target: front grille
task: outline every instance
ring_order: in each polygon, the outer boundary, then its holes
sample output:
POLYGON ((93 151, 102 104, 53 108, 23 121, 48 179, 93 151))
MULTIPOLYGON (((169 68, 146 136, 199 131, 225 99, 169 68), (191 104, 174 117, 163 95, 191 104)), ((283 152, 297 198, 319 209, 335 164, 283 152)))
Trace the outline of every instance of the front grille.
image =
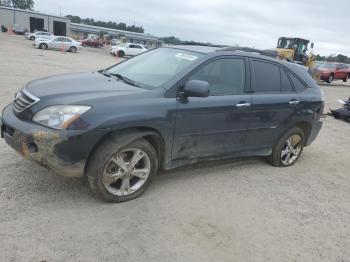
POLYGON ((22 89, 16 94, 15 99, 14 99, 12 104, 13 108, 16 112, 21 112, 23 111, 35 103, 39 101, 39 98, 36 97, 32 95, 27 91, 24 89, 22 89))

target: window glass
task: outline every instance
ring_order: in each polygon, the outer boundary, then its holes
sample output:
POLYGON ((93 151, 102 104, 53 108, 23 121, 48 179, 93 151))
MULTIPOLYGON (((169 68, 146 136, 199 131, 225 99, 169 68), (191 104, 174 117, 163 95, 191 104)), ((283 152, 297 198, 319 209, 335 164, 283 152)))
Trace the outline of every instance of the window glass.
POLYGON ((208 82, 210 86, 210 95, 240 94, 244 92, 244 87, 245 71, 244 60, 242 59, 224 58, 226 59, 219 59, 209 63, 200 69, 191 76, 188 80, 200 80, 208 82))
POLYGON ((63 37, 56 37, 54 40, 54 41, 59 42, 63 41, 63 37))
POLYGON ((254 76, 253 74, 254 91, 257 93, 274 93, 278 92, 279 93, 281 89, 280 85, 281 81, 280 76, 280 71, 279 66, 266 62, 259 61, 257 60, 253 60, 253 66, 254 76))
POLYGON ((63 38, 64 42, 73 42, 68 38, 63 38))
POLYGON ((297 92, 299 92, 303 91, 306 87, 303 83, 292 74, 288 72, 288 74, 290 77, 290 78, 292 81, 294 88, 297 92))
POLYGON ((293 88, 292 87, 291 83, 284 70, 285 69, 280 68, 281 78, 281 92, 294 92, 293 88))
POLYGON ((158 48, 142 54, 118 64, 107 70, 106 73, 118 73, 137 82, 142 88, 149 89, 153 89, 161 86, 175 76, 182 70, 183 70, 190 65, 196 62, 205 55, 200 53, 183 50, 168 48, 158 48))

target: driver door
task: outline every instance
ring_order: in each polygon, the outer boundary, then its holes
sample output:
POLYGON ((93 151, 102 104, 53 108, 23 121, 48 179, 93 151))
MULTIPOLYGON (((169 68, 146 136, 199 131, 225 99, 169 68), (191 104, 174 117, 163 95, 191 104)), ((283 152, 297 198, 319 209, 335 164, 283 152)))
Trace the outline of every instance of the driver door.
POLYGON ((233 153, 240 150, 244 147, 248 125, 248 117, 251 100, 250 95, 245 93, 246 79, 246 62, 244 58, 230 57, 226 57, 213 60, 201 67, 188 78, 185 80, 184 84, 190 80, 200 80, 208 82, 210 86, 210 96, 205 98, 191 97, 184 99, 178 98, 178 104, 172 154, 173 159, 195 158, 217 156, 233 153))

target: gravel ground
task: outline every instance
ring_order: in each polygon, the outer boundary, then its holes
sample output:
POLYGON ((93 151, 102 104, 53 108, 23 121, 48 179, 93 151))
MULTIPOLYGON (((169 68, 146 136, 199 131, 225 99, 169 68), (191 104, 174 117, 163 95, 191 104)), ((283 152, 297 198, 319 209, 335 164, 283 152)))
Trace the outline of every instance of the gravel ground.
MULTIPOLYGON (((72 179, 61 177, 24 159, 1 140, 0 147, 0 261, 198 261, 350 261, 350 151, 350 124, 330 117, 324 117, 324 126, 317 140, 305 150, 297 164, 288 168, 272 167, 260 158, 252 158, 197 164, 160 175, 146 193, 138 199, 120 204, 108 204, 95 199, 84 179, 72 179)), ((16 90, 32 79, 58 73, 75 72, 100 69, 113 64, 117 60, 104 51, 86 47, 78 54, 36 50, 23 37, 0 34, 0 108, 10 102, 16 90)), ((326 109, 337 106, 336 99, 343 99, 350 96, 350 87, 338 81, 331 85, 322 85, 327 101, 326 109)))

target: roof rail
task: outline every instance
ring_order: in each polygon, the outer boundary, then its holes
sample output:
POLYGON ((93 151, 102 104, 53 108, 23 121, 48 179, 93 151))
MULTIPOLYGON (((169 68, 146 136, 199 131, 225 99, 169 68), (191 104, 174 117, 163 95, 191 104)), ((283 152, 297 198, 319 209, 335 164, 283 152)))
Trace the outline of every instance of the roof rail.
POLYGON ((220 50, 221 51, 242 51, 252 53, 254 53, 267 56, 274 58, 280 57, 276 51, 270 50, 262 50, 253 48, 245 47, 228 47, 220 50))

